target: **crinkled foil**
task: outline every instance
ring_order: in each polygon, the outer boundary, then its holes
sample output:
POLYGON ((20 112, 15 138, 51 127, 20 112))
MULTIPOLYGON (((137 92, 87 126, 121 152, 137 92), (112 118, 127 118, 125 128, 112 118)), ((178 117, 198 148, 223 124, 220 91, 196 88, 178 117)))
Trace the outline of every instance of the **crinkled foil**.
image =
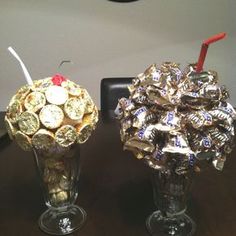
POLYGON ((76 141, 77 135, 76 130, 73 126, 69 125, 64 125, 57 130, 55 134, 55 139, 58 144, 64 147, 67 147, 71 145, 76 141))
POLYGON ((46 99, 43 93, 39 92, 33 92, 29 94, 28 94, 24 102, 24 104, 25 108, 29 111, 36 112, 43 107, 46 103, 46 99))
POLYGON ((81 95, 81 87, 73 82, 68 80, 61 83, 63 84, 61 86, 65 88, 68 92, 69 94, 73 96, 77 96, 77 97, 81 95))
POLYGON ((17 123, 19 115, 21 114, 23 110, 22 105, 20 101, 21 100, 16 100, 16 98, 13 98, 10 103, 8 107, 7 108, 6 115, 8 119, 9 119, 12 124, 17 123))
POLYGON ((182 71, 177 63, 171 62, 166 62, 159 66, 154 64, 133 79, 132 84, 128 88, 130 92, 129 98, 121 98, 118 103, 115 113, 120 122, 120 131, 121 139, 124 144, 124 149, 131 150, 138 159, 142 159, 152 168, 157 169, 166 168, 168 158, 175 156, 176 160, 176 174, 184 174, 189 167, 199 172, 198 161, 203 160, 212 161, 214 167, 222 171, 225 160, 225 156, 231 152, 232 148, 234 133, 234 128, 233 123, 236 118, 236 113, 232 105, 225 100, 230 96, 225 87, 218 84, 218 76, 216 72, 212 71, 204 71, 197 74, 195 70, 195 64, 190 64, 182 71))
POLYGON ((93 130, 93 128, 90 124, 84 123, 82 123, 82 124, 76 127, 76 129, 79 134, 77 137, 77 142, 81 144, 86 142, 90 136, 93 130))
POLYGON ((11 123, 7 117, 5 117, 5 125, 9 136, 11 140, 13 140, 16 132, 16 130, 12 123, 11 123))
MULTIPOLYGON (((45 156, 58 159, 68 153, 69 147, 75 143, 85 143, 95 128, 98 121, 98 111, 90 96, 86 90, 73 82, 65 78, 63 78, 62 82, 56 80, 51 77, 47 78, 33 81, 33 86, 27 85, 20 88, 12 98, 7 108, 5 119, 5 124, 10 138, 15 139, 21 148, 28 151, 33 148, 43 151, 45 156)), ((54 196, 58 199, 63 199, 63 192, 58 196, 54 196)), ((61 183, 66 183, 63 179, 61 183)), ((53 178, 52 174, 49 175, 53 178)), ((63 189, 59 191, 64 191, 63 189)))
POLYGON ((40 125, 39 119, 37 114, 33 112, 27 111, 26 111, 22 113, 21 114, 18 119, 18 125, 20 130, 24 133, 28 135, 32 135, 39 129, 40 125))
POLYGON ((17 131, 15 135, 15 138, 17 143, 22 149, 26 151, 30 151, 32 148, 31 140, 27 135, 20 131, 17 131))
POLYGON ((54 135, 53 133, 45 129, 41 129, 35 133, 32 138, 32 145, 37 149, 41 149, 46 150, 53 146, 55 142, 54 135))
POLYGON ((75 120, 81 120, 84 114, 85 106, 85 104, 82 98, 72 98, 68 99, 64 106, 64 108, 65 112, 70 119, 75 120))

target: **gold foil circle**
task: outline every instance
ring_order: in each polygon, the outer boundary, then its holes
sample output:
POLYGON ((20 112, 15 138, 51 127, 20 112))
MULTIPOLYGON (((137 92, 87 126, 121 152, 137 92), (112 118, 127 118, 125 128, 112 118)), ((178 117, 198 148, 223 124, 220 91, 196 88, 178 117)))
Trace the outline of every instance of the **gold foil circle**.
POLYGON ((18 90, 16 94, 18 97, 18 98, 22 100, 25 99, 26 96, 30 93, 31 87, 32 86, 26 85, 23 86, 18 90))
POLYGON ((39 119, 37 115, 38 114, 36 114, 32 112, 26 111, 22 113, 21 114, 18 119, 18 125, 21 131, 24 133, 28 135, 32 135, 33 134, 39 129, 40 125, 39 119))
POLYGON ((66 114, 70 119, 75 120, 81 120, 84 114, 85 105, 83 100, 80 98, 74 98, 76 97, 68 99, 64 106, 64 110, 66 114))
POLYGON ((63 81, 61 85, 61 86, 67 90, 69 94, 73 96, 77 96, 77 97, 81 95, 81 87, 73 82, 69 80, 65 80, 67 81, 63 81))
POLYGON ((27 135, 20 131, 17 131, 15 135, 15 138, 17 143, 22 149, 26 151, 30 151, 32 149, 31 140, 27 135))
POLYGON ((16 132, 16 130, 11 123, 7 117, 5 117, 5 125, 9 136, 12 141, 16 132))
POLYGON ((21 114, 23 110, 22 107, 21 102, 18 100, 12 100, 9 105, 6 112, 7 117, 11 123, 15 124, 18 120, 19 115, 21 114))
POLYGON ((57 130, 55 134, 55 139, 58 144, 64 147, 67 147, 71 145, 76 141, 77 135, 76 130, 73 126, 69 125, 64 125, 57 130))
POLYGON ((49 129, 53 129, 57 128, 62 124, 64 116, 64 114, 61 108, 55 105, 45 105, 40 112, 39 116, 40 120, 45 127, 49 129))
POLYGON ((29 94, 28 94, 25 100, 24 105, 26 109, 30 111, 35 112, 42 108, 46 103, 46 99, 43 93, 39 92, 33 92, 29 94))
POLYGON ((57 204, 67 201, 68 197, 68 193, 65 191, 62 191, 52 194, 51 199, 54 204, 57 204))
POLYGON ((69 189, 71 185, 69 180, 65 175, 61 175, 63 176, 59 176, 61 177, 59 183, 60 188, 64 190, 69 190, 69 189))
POLYGON ((86 89, 82 89, 82 98, 84 99, 85 107, 84 113, 86 113, 84 114, 90 113, 92 112, 95 105, 94 104, 92 100, 92 99, 88 93, 86 89))
POLYGON ((80 144, 85 143, 87 141, 91 134, 93 130, 93 127, 89 124, 84 123, 86 124, 81 123, 83 124, 81 124, 76 127, 77 133, 77 142, 80 144))
POLYGON ((45 92, 46 98, 49 103, 56 105, 62 105, 67 101, 68 97, 68 93, 66 89, 62 87, 53 85, 53 86, 48 87, 45 92))
POLYGON ((98 113, 97 108, 95 108, 92 113, 86 114, 85 114, 83 118, 82 123, 86 124, 90 124, 94 130, 98 121, 98 113))
POLYGON ((50 80, 53 78, 49 77, 44 79, 39 80, 35 80, 34 83, 33 87, 32 85, 32 90, 35 91, 41 92, 44 93, 47 89, 49 87, 53 85, 53 82, 50 80))
POLYGON ((40 129, 38 132, 33 135, 32 140, 32 145, 37 149, 48 149, 52 147, 53 147, 54 143, 55 143, 54 134, 51 132, 45 129, 40 129))

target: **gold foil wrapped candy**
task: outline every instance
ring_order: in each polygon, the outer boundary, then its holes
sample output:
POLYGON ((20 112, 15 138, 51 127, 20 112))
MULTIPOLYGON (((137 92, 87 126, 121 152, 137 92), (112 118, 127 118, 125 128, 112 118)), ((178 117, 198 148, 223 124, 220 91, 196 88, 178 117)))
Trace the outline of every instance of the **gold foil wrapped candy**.
POLYGON ((47 101, 52 104, 57 105, 63 105, 68 99, 68 93, 66 89, 62 87, 54 85, 52 86, 50 86, 46 89, 45 94, 47 101))
POLYGON ((39 119, 36 113, 27 111, 26 111, 22 113, 21 113, 18 118, 18 125, 20 130, 24 133, 28 135, 32 135, 39 129, 40 125, 39 119))
POLYGON ((46 99, 43 93, 39 92, 33 92, 29 94, 28 94, 24 102, 24 104, 25 108, 29 111, 35 112, 42 108, 46 103, 46 99))
POLYGON ((46 128, 50 129, 54 129, 59 128, 62 123, 64 118, 64 114, 62 109, 58 106, 51 104, 43 107, 39 114, 39 117, 41 122, 46 128))
POLYGON ((115 112, 117 117, 120 121, 120 129, 121 139, 124 144, 124 149, 131 150, 138 159, 142 159, 151 167, 155 169, 167 168, 167 158, 176 156, 176 174, 184 174, 187 168, 192 168, 198 171, 197 162, 203 159, 212 161, 214 167, 219 170, 222 170, 226 156, 231 150, 234 134, 234 129, 233 122, 236 117, 236 113, 233 107, 226 100, 229 96, 225 87, 218 84, 218 76, 216 72, 212 71, 204 71, 196 74, 195 65, 191 64, 181 71, 177 63, 170 62, 166 62, 159 66, 153 64, 143 73, 134 78, 129 88, 130 94, 129 98, 121 98, 118 102, 115 112))
POLYGON ((68 99, 64 106, 64 109, 66 114, 70 119, 75 120, 81 121, 83 117, 85 109, 85 103, 82 98, 72 98, 68 99))
POLYGON ((26 85, 19 89, 11 100, 6 112, 5 122, 10 138, 16 138, 17 143, 25 150, 31 150, 32 146, 37 149, 48 150, 48 154, 57 153, 63 153, 62 149, 69 147, 77 142, 82 143, 87 140, 96 126, 98 119, 98 114, 97 109, 87 91, 71 81, 57 74, 56 76, 34 81, 33 85, 26 85))
POLYGON ((22 149, 26 151, 30 151, 32 148, 31 140, 27 135, 20 131, 17 131, 15 134, 15 138, 17 143, 22 149))
POLYGON ((55 139, 58 144, 64 147, 67 147, 71 145, 76 141, 77 135, 76 130, 73 126, 69 125, 64 125, 57 130, 55 134, 55 139))
POLYGON ((40 129, 38 132, 33 135, 32 140, 32 144, 36 149, 40 149, 47 150, 54 145, 55 141, 54 134, 51 132, 45 129, 40 129))

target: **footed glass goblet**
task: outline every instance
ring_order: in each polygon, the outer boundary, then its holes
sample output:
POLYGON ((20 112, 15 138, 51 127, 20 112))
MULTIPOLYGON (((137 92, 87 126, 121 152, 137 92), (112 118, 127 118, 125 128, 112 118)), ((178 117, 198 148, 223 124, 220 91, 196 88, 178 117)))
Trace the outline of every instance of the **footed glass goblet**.
POLYGON ((158 210, 154 211, 146 220, 146 226, 148 230, 151 235, 164 236, 170 235, 173 236, 190 236, 194 234, 196 227, 195 222, 185 213, 186 209, 186 202, 189 195, 190 189, 192 183, 193 175, 193 170, 187 168, 183 173, 179 174, 176 173, 176 169, 175 162, 169 162, 168 167, 162 170, 153 170, 152 176, 153 190, 154 202, 158 210))
POLYGON ((48 208, 39 218, 39 226, 41 230, 49 234, 56 235, 64 235, 69 234, 82 227, 82 226, 86 219, 86 212, 80 207, 75 204, 78 194, 78 185, 80 164, 79 166, 80 154, 79 145, 74 145, 65 149, 56 145, 48 150, 42 150, 34 149, 35 160, 44 197, 45 203, 48 208))

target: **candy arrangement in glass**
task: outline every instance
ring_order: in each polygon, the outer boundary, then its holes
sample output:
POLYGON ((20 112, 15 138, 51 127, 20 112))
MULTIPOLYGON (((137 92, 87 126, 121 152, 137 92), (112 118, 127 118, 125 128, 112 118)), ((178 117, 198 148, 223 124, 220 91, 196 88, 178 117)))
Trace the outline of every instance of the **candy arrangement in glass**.
POLYGON ((221 33, 203 41, 198 63, 188 65, 184 70, 180 69, 179 64, 172 62, 166 62, 158 66, 154 64, 133 79, 132 84, 128 87, 130 94, 129 98, 120 98, 115 112, 120 122, 120 133, 121 139, 124 144, 124 149, 132 151, 137 158, 143 160, 152 170, 152 177, 154 201, 158 210, 154 211, 147 219, 146 224, 148 230, 151 235, 193 235, 197 224, 185 213, 187 200, 194 172, 200 172, 199 161, 211 162, 217 170, 222 170, 227 156, 232 150, 234 134, 234 121, 236 117, 236 113, 232 105, 227 102, 229 95, 225 87, 218 84, 218 74, 214 71, 206 71, 202 69, 209 45, 225 37, 225 33, 221 33))
POLYGON ((40 80, 34 81, 32 85, 26 85, 19 89, 12 98, 7 109, 5 119, 6 126, 10 137, 16 140, 17 144, 25 151, 33 151, 43 191, 46 205, 50 208, 40 216, 39 225, 42 230, 50 234, 55 234, 62 235, 70 233, 82 226, 86 218, 86 214, 84 210, 74 204, 78 195, 79 165, 79 144, 86 142, 95 128, 98 120, 98 112, 96 107, 88 93, 85 89, 60 75, 40 80))

